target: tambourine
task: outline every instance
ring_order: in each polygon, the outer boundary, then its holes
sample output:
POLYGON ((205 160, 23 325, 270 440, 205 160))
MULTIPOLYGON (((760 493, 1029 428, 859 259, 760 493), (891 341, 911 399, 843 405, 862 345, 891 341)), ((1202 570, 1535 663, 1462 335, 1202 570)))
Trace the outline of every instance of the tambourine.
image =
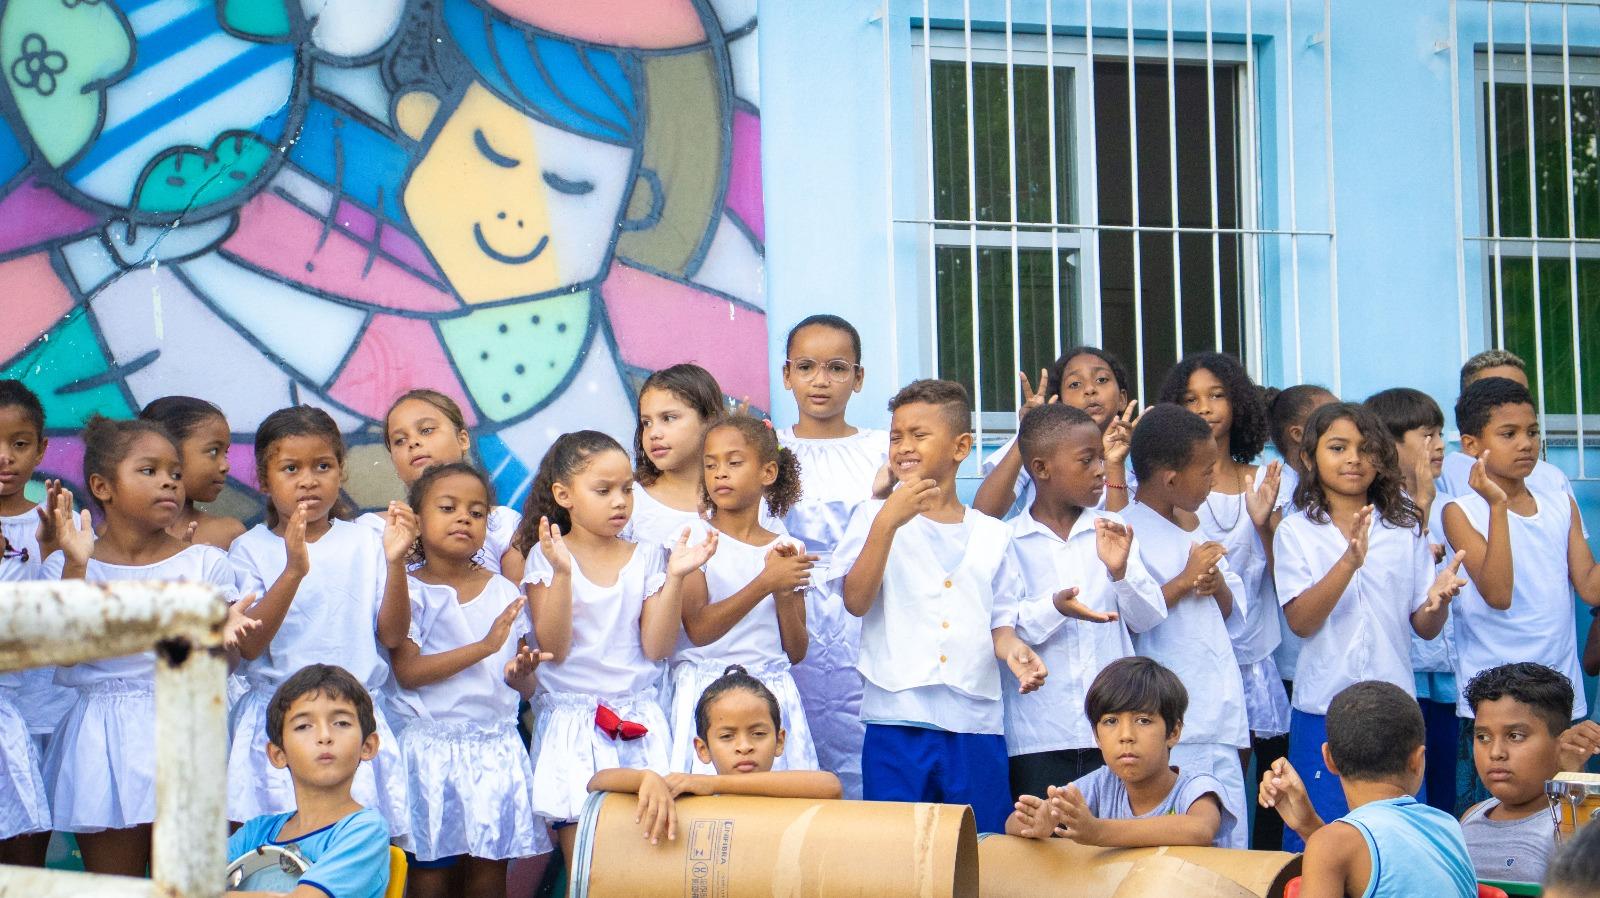
POLYGON ((310 868, 310 864, 298 851, 296 845, 263 845, 234 860, 227 868, 225 878, 225 891, 293 892, 301 876, 310 868))
POLYGON ((1546 782, 1546 793, 1560 838, 1564 839, 1572 836, 1576 830, 1600 818, 1600 775, 1595 774, 1562 772, 1546 782))

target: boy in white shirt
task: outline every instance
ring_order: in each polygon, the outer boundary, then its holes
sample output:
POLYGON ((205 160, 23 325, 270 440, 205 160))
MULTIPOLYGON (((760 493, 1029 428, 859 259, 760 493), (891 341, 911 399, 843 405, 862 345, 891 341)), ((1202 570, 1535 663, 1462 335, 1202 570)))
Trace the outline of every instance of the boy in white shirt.
POLYGON ((1111 662, 1134 654, 1129 632, 1144 632, 1167 618, 1161 590, 1139 559, 1137 540, 1118 514, 1096 508, 1105 487, 1104 447, 1099 428, 1088 414, 1069 405, 1051 404, 1034 409, 1023 421, 1018 434, 1019 450, 1035 491, 1031 508, 1010 520, 1014 551, 1027 589, 1018 614, 1017 635, 1033 646, 1056 674, 1038 691, 1024 695, 1010 690, 1005 695, 1005 725, 1013 796, 1044 795, 1050 786, 1073 782, 1104 765, 1091 720, 1062 710, 1081 706, 1095 677, 1111 662))
MULTIPOLYGON (((1245 790, 1238 750, 1250 746, 1241 677, 1228 634, 1227 619, 1244 615, 1245 594, 1240 579, 1228 569, 1221 544, 1203 539, 1196 511, 1211 492, 1218 452, 1208 424, 1197 415, 1170 403, 1149 408, 1133 431, 1130 454, 1140 490, 1123 514, 1124 521, 1141 536, 1140 558, 1161 588, 1168 611, 1166 621, 1133 639, 1137 651, 1171 669, 1195 696, 1186 716, 1181 741, 1171 750, 1172 763, 1187 773, 1209 773, 1223 783, 1223 806, 1237 820, 1246 819, 1245 790)), ((1245 848, 1245 827, 1234 827, 1228 847, 1245 848)))
POLYGON ((890 466, 899 486, 887 498, 858 505, 834 554, 829 579, 841 580, 845 609, 863 619, 858 663, 865 682, 861 713, 866 729, 862 759, 864 797, 869 800, 928 801, 973 805, 979 831, 1001 832, 1010 810, 999 661, 1004 662, 1025 692, 1041 687, 1047 672, 1039 658, 1013 631, 1023 587, 1010 548, 1010 530, 1005 524, 962 505, 955 491, 955 472, 971 450, 971 405, 964 387, 950 381, 918 380, 891 398, 890 466))
MULTIPOLYGON (((1481 352, 1468 359, 1460 371, 1460 390, 1463 396, 1471 384, 1487 378, 1503 378, 1513 381, 1530 390, 1525 360, 1509 351, 1493 349, 1481 352)), ((1474 453, 1463 439, 1461 450, 1450 451, 1444 459, 1439 477, 1443 498, 1473 494, 1473 490, 1469 482, 1470 474, 1476 460, 1474 453)), ((1527 478, 1530 487, 1546 491, 1572 493, 1571 482, 1561 469, 1540 458, 1535 463, 1527 478)))

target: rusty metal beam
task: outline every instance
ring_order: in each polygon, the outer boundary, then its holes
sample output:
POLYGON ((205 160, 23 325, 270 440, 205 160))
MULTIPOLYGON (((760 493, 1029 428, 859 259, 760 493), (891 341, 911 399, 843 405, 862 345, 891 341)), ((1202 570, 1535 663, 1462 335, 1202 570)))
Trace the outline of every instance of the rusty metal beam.
POLYGON ((65 665, 147 651, 163 640, 182 640, 197 648, 219 648, 226 604, 212 587, 199 584, 136 582, 93 584, 78 581, 45 581, 7 585, 0 593, 0 672, 49 665, 65 665))

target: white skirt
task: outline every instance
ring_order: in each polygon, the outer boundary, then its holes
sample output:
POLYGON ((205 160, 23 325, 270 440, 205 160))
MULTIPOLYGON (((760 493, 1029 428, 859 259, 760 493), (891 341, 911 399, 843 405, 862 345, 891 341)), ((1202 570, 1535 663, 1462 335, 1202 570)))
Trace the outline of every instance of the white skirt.
POLYGON ((807 608, 809 647, 805 659, 790 670, 802 700, 820 768, 838 775, 846 799, 861 799, 861 758, 865 727, 859 715, 864 683, 857 668, 860 620, 846 612, 838 595, 812 592, 816 601, 807 608))
POLYGON ((600 770, 615 768, 649 769, 663 775, 670 772, 670 729, 653 689, 632 696, 603 698, 586 693, 544 693, 535 698, 537 714, 534 739, 530 748, 533 770, 533 812, 553 823, 576 821, 588 796, 587 783, 600 770), (633 740, 612 739, 595 725, 595 711, 601 701, 622 718, 642 724, 647 730, 646 736, 633 740))
POLYGON ((20 711, 7 699, 0 697, 0 841, 24 834, 50 831, 53 826, 34 740, 20 711))
MULTIPOLYGON (((710 684, 722 676, 728 664, 717 662, 683 662, 673 666, 671 769, 679 773, 716 774, 713 765, 699 761, 694 744, 697 733, 695 709, 701 695, 710 684)), ((788 663, 780 659, 747 671, 768 687, 777 699, 781 713, 781 725, 786 733, 783 753, 774 760, 773 770, 818 770, 818 759, 806 713, 788 663)))
MULTIPOLYGON (((293 784, 288 770, 273 767, 267 758, 266 714, 271 692, 255 686, 235 706, 230 723, 231 742, 228 763, 227 803, 228 819, 237 822, 247 821, 257 816, 289 812, 297 808, 293 784)), ((376 759, 360 763, 351 790, 354 801, 378 811, 385 819, 396 844, 407 849, 410 817, 407 805, 407 778, 399 744, 386 721, 382 691, 373 695, 379 747, 376 759)))
POLYGON ((153 683, 147 680, 113 680, 78 688, 78 698, 54 734, 43 770, 55 830, 78 833, 128 828, 153 822, 155 809, 156 728, 153 683))
POLYGON ((534 816, 532 804, 533 771, 529 758, 510 719, 500 726, 484 726, 467 723, 445 723, 414 717, 400 738, 408 776, 411 837, 415 856, 425 862, 460 855, 499 861, 548 853, 552 848, 544 822, 534 816))
POLYGON ((1260 661, 1240 666, 1248 723, 1251 733, 1257 738, 1271 738, 1286 734, 1289 730, 1291 706, 1276 664, 1272 656, 1268 655, 1260 661))

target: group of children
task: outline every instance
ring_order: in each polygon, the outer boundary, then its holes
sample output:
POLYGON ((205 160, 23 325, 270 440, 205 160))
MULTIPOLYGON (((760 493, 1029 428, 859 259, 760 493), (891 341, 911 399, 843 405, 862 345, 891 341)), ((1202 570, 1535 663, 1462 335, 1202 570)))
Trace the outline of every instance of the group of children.
MULTIPOLYGON (((102 517, 98 532, 53 480, 37 507, 22 491, 45 452, 43 408, 22 383, 0 380, 0 579, 185 579, 214 583, 231 603, 229 810, 238 850, 333 829, 392 840, 411 854, 412 895, 487 894, 503 888, 508 860, 548 852, 553 834, 571 858, 576 821, 590 791, 636 791, 645 838, 672 838, 677 795, 716 792, 970 803, 981 830, 1109 845, 1248 844, 1245 776, 1252 759, 1264 774, 1254 847, 1293 847, 1313 833, 1307 861, 1356 844, 1332 819, 1382 832, 1399 824, 1364 807, 1414 793, 1453 810, 1453 777, 1422 783, 1423 770, 1453 769, 1460 717, 1471 720, 1475 758, 1492 798, 1464 818, 1476 862, 1519 842, 1471 835, 1473 827, 1545 824, 1497 872, 1537 877, 1554 836, 1535 799, 1546 776, 1600 752, 1600 726, 1568 724, 1585 715, 1568 582, 1588 604, 1600 604, 1600 578, 1564 477, 1545 462, 1520 360, 1501 352, 1469 361, 1455 412, 1465 453, 1445 457, 1440 408, 1416 390, 1390 390, 1354 405, 1310 385, 1261 392, 1234 357, 1209 352, 1182 360, 1141 415, 1120 362, 1092 346, 1068 350, 1027 392, 1015 440, 991 456, 973 507, 957 496, 956 475, 973 449, 969 395, 951 381, 916 380, 893 396, 889 432, 850 426, 845 413, 865 374, 859 334, 837 316, 812 316, 789 331, 782 379, 799 408, 795 426, 781 430, 729 407, 712 375, 690 363, 659 370, 643 381, 632 449, 592 429, 560 435, 545 453, 521 512, 497 504, 456 403, 426 388, 398 397, 383 429, 406 498, 355 519, 341 491, 346 448, 332 417, 309 405, 274 411, 255 429, 256 478, 267 519, 253 528, 200 510, 226 482, 230 428, 222 411, 196 398, 165 397, 130 421, 92 420, 84 432, 83 491, 102 517), (521 700, 532 702, 531 745, 516 728, 521 700), (1385 738, 1361 737, 1349 720, 1381 722, 1385 738), (1283 460, 1260 463, 1269 438, 1283 460)), ((40 863, 50 829, 75 833, 89 870, 138 875, 147 867, 154 800, 150 654, 0 679, 0 861, 40 863)), ((1388 875, 1350 861, 1346 881, 1388 875)))

